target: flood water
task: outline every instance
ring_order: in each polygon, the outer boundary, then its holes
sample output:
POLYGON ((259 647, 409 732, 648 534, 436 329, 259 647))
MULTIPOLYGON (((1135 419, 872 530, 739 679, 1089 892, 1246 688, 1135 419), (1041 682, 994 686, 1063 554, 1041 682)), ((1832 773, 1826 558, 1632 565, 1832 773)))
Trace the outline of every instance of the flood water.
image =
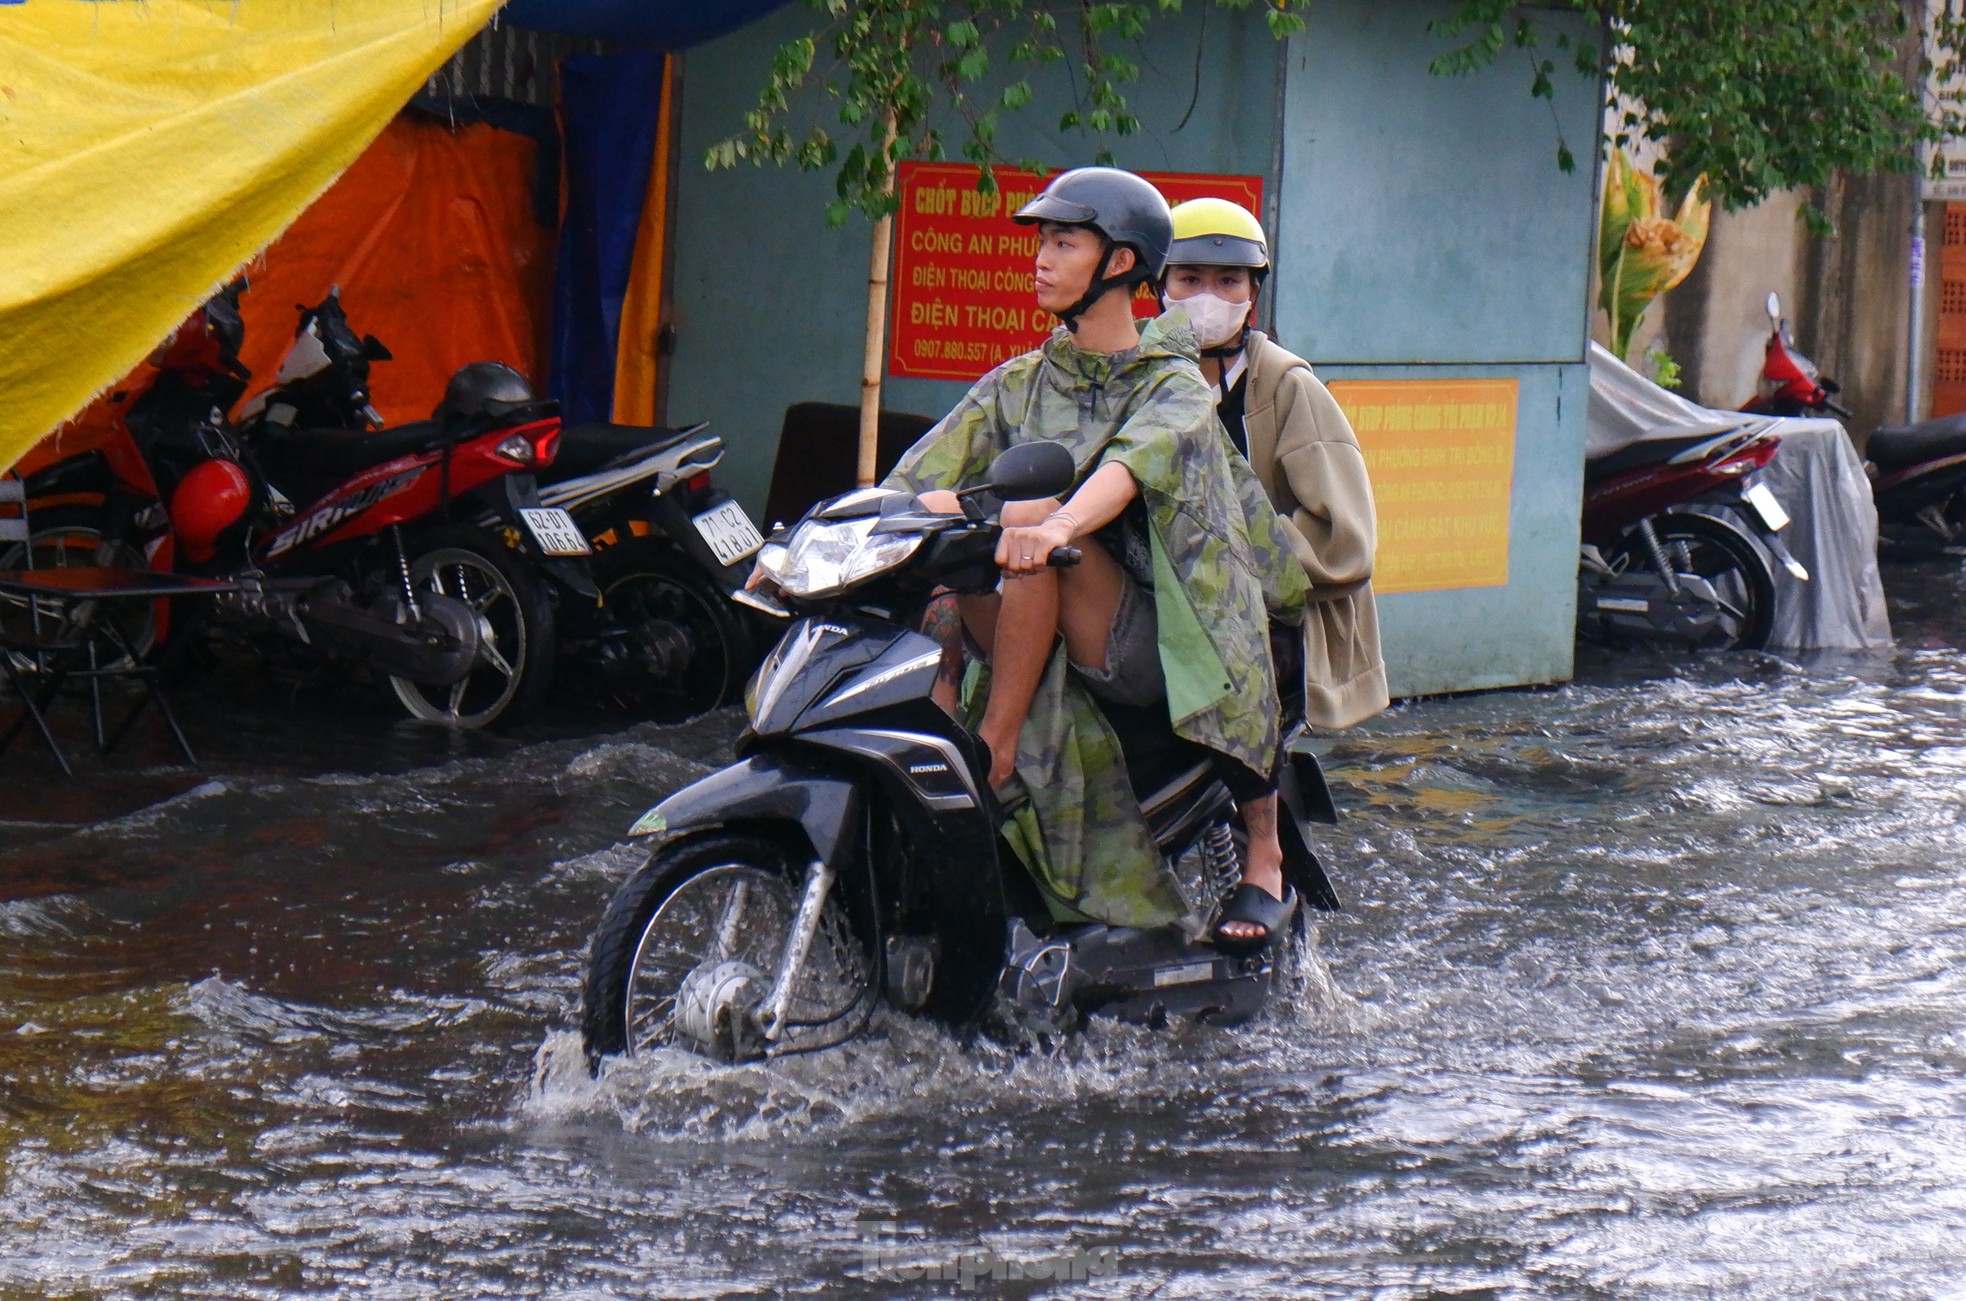
POLYGON ((18 742, 0 765, 0 1296, 738 1297, 755 1295, 1233 1297, 1966 1297, 1966 582, 1956 561, 1890 571, 1899 652, 1805 664, 1747 655, 1693 665, 1587 659, 1577 686, 1406 704, 1330 747, 1328 766, 1349 818, 1322 841, 1350 911, 1317 927, 1324 980, 1253 1027, 1165 1036, 1106 1026, 1046 1056, 960 1046, 920 1022, 890 1017, 850 1049, 749 1069, 658 1059, 587 1079, 573 1034, 585 942, 609 890, 636 862, 620 835, 653 800, 718 765, 739 720, 601 734, 567 723, 516 738, 449 738, 401 725, 367 698, 255 698, 250 683, 190 702, 202 777, 136 752, 67 785, 18 742))

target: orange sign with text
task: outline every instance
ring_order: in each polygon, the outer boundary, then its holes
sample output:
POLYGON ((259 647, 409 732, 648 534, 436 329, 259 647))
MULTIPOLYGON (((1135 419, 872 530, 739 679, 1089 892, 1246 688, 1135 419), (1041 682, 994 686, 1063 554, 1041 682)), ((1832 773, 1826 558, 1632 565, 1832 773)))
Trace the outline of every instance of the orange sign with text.
MULTIPOLYGON (((975 190, 979 173, 975 165, 903 162, 899 168, 900 206, 896 221, 889 371, 898 376, 972 381, 1007 359, 1038 346, 1056 323, 1055 318, 1035 303, 1033 261, 1039 244, 1035 229, 1014 224, 1010 217, 1042 190, 1044 182, 1026 172, 995 168, 999 192, 988 196, 975 190)), ((1261 216, 1261 177, 1142 173, 1172 204, 1207 195, 1228 199, 1261 216)), ((1154 299, 1143 292, 1135 301, 1136 315, 1153 315, 1157 309, 1154 299)))
POLYGON ((1369 471, 1377 514, 1379 544, 1372 585, 1380 593, 1502 586, 1508 583, 1509 528, 1518 394, 1517 380, 1336 380, 1328 386, 1355 430, 1369 471))

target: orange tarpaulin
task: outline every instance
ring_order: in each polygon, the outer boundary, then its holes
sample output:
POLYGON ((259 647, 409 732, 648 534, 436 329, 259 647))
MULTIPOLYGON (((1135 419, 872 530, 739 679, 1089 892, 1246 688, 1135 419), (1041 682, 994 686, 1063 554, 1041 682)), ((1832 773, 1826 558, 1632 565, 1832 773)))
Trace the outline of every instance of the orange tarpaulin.
MULTIPOLYGON (((504 360, 540 384, 550 303, 554 235, 539 221, 534 208, 539 146, 527 137, 481 124, 457 129, 427 117, 405 115, 397 118, 343 176, 248 268, 252 287, 240 300, 247 333, 242 359, 255 373, 249 394, 269 385, 299 320, 295 304, 317 302, 337 283, 353 329, 381 338, 395 359, 373 365, 373 403, 390 423, 427 418, 456 367, 476 359, 504 360)), ((119 429, 115 397, 132 383, 125 380, 25 458, 24 471, 107 439, 119 429)))

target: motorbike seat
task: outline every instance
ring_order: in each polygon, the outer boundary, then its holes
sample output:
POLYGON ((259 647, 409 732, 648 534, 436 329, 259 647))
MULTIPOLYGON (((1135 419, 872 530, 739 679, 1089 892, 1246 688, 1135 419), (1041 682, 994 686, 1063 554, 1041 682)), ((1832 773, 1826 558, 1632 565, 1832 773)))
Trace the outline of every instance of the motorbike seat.
POLYGON ((1882 428, 1872 433, 1865 447, 1865 456, 1882 471, 1893 472, 1926 461, 1956 455, 1966 455, 1966 412, 1914 425, 1882 428))
POLYGON ((369 468, 397 458, 441 449, 448 437, 444 424, 434 420, 404 424, 377 431, 338 429, 296 429, 277 434, 254 449, 270 481, 299 504, 317 499, 345 480, 369 468))
POLYGON ((1653 439, 1641 439, 1603 457, 1587 461, 1585 475, 1587 483, 1594 483, 1619 474, 1663 464, 1686 450, 1712 440, 1719 435, 1712 432, 1702 432, 1697 434, 1653 439))
POLYGON ((556 483, 613 468, 677 445, 689 438, 697 430, 621 425, 595 422, 563 427, 554 463, 539 476, 542 483, 556 483))

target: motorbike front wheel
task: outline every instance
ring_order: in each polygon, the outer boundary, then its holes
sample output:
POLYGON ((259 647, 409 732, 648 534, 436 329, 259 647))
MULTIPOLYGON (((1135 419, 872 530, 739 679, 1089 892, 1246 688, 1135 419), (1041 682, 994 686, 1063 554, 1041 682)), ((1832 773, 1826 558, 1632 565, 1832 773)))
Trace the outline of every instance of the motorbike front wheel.
POLYGON ((608 663, 608 693, 616 706, 637 717, 660 722, 683 721, 737 698, 750 667, 751 638, 730 600, 671 549, 639 538, 602 551, 596 566, 609 623, 619 635, 622 654, 608 663))
POLYGON ((538 703, 550 680, 555 644, 552 608, 544 590, 530 571, 494 540, 469 532, 431 538, 408 562, 412 590, 442 594, 462 601, 476 611, 480 641, 477 657, 467 675, 458 683, 441 685, 392 676, 389 683, 405 709, 417 719, 460 728, 482 728, 495 722, 516 720, 538 703))
MULTIPOLYGON (((1732 527, 1701 515, 1669 513, 1653 517, 1654 532, 1675 575, 1703 578, 1721 603, 1710 632, 1691 642, 1692 649, 1705 651, 1764 648, 1772 631, 1775 597, 1774 586, 1768 565, 1758 550, 1732 527)), ((1630 568, 1651 571, 1657 567, 1636 531, 1627 535, 1623 548, 1607 557, 1613 570, 1622 572, 1630 568)))
POLYGON ((781 845, 759 834, 713 832, 687 837, 660 848, 616 890, 594 935, 583 999, 582 1034, 589 1061, 675 1047, 731 1062, 837 1045, 858 1032, 872 1009, 873 969, 835 894, 822 908, 817 930, 794 984, 778 1040, 768 1043, 758 1027, 757 1011, 772 989, 801 902, 800 865, 781 845))

